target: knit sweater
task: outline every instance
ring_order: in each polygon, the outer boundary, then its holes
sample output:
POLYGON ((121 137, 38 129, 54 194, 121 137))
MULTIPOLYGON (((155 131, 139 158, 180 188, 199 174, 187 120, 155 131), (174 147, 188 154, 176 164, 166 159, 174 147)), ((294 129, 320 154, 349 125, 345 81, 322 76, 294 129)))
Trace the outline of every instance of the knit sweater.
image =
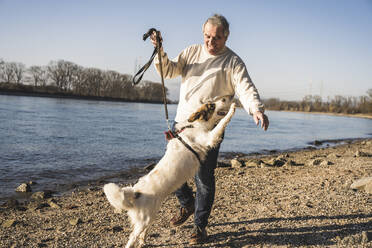
MULTIPOLYGON (((215 101, 222 97, 228 96, 232 97, 236 94, 245 109, 250 115, 258 111, 264 112, 264 108, 256 88, 252 82, 244 63, 233 51, 226 47, 219 54, 215 55, 209 54, 204 45, 192 45, 183 50, 174 60, 170 60, 164 51, 161 52, 163 72, 164 78, 173 78, 179 76, 183 77, 180 88, 180 94, 175 121, 178 122, 184 121, 197 109, 203 104, 209 101, 215 101)), ((160 73, 159 59, 157 55, 154 60, 156 69, 160 73)))

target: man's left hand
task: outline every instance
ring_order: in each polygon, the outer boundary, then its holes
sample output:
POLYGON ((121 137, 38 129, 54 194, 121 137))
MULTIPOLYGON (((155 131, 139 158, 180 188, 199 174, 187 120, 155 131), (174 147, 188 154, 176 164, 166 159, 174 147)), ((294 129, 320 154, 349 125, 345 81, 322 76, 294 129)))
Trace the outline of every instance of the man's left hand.
POLYGON ((257 126, 258 126, 261 121, 261 128, 262 128, 266 131, 268 129, 269 125, 269 120, 267 116, 261 112, 259 111, 258 111, 253 114, 253 118, 257 126))

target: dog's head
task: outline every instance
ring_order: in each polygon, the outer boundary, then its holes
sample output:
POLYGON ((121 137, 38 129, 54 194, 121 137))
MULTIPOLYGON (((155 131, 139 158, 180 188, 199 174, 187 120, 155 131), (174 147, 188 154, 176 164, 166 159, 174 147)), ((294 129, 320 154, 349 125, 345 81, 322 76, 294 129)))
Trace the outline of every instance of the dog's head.
POLYGON ((198 120, 207 122, 211 122, 216 123, 226 115, 232 102, 232 98, 228 96, 224 97, 222 97, 217 100, 213 102, 209 102, 204 104, 195 112, 191 115, 188 119, 189 122, 193 122, 198 120))

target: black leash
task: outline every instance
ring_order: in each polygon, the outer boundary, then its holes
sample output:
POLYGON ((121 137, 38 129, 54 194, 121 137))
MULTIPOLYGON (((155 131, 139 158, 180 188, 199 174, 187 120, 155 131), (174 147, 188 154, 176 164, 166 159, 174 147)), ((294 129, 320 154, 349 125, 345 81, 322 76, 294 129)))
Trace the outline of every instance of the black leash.
POLYGON ((177 133, 175 137, 189 150, 195 155, 198 160, 201 166, 202 164, 202 162, 198 153, 188 144, 187 144, 177 133))
POLYGON ((155 58, 156 54, 158 54, 158 56, 160 67, 160 72, 162 87, 163 100, 164 104, 165 111, 165 115, 168 128, 170 131, 169 117, 168 113, 167 104, 166 94, 164 80, 163 72, 162 63, 161 51, 162 41, 160 37, 160 32, 154 28, 150 28, 143 36, 143 40, 145 41, 154 32, 156 32, 157 46, 155 47, 153 52, 149 60, 135 75, 132 79, 132 83, 133 85, 137 85, 141 80, 143 76, 146 71, 150 66, 155 58))
MULTIPOLYGON (((143 39, 144 41, 156 31, 157 46, 155 47, 153 52, 148 62, 136 73, 132 79, 132 83, 133 85, 137 85, 141 80, 144 74, 150 66, 155 58, 156 54, 158 54, 158 56, 160 67, 160 73, 162 85, 163 100, 164 104, 165 111, 165 115, 168 128, 168 132, 166 132, 166 137, 168 140, 172 138, 176 138, 189 150, 196 156, 200 164, 202 164, 199 154, 188 144, 176 133, 172 132, 170 127, 168 113, 166 95, 165 87, 164 82, 163 71, 162 64, 161 49, 162 44, 161 43, 160 32, 154 28, 150 28, 148 32, 143 35, 143 39), (170 137, 169 139, 167 138, 170 137)), ((188 127, 193 127, 191 126, 185 126, 188 127)))
MULTIPOLYGON (((157 53, 157 47, 156 47, 153 52, 148 62, 136 73, 132 79, 132 83, 133 85, 137 85, 141 80, 145 72, 150 66, 157 53)), ((151 28, 148 32, 143 35, 143 41, 147 41, 146 40, 154 31, 157 32, 159 31, 155 30, 157 29, 151 28)))

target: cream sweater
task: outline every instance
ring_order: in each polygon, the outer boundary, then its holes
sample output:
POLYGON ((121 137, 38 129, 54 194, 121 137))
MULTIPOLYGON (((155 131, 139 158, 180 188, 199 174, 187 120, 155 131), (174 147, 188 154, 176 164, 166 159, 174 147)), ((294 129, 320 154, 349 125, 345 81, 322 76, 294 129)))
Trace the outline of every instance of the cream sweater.
MULTIPOLYGON (((162 51, 162 56, 163 72, 164 78, 173 78, 178 76, 182 76, 179 101, 175 121, 179 122, 184 121, 201 105, 209 101, 213 101, 225 96, 232 96, 237 95, 244 108, 250 115, 258 111, 264 111, 264 107, 260 99, 256 88, 252 82, 244 63, 233 51, 226 47, 219 55, 212 55, 207 52, 204 45, 192 45, 183 50, 174 60, 170 60, 165 52, 162 51)), ((155 58, 155 67, 160 75, 160 71, 158 55, 155 58)))

